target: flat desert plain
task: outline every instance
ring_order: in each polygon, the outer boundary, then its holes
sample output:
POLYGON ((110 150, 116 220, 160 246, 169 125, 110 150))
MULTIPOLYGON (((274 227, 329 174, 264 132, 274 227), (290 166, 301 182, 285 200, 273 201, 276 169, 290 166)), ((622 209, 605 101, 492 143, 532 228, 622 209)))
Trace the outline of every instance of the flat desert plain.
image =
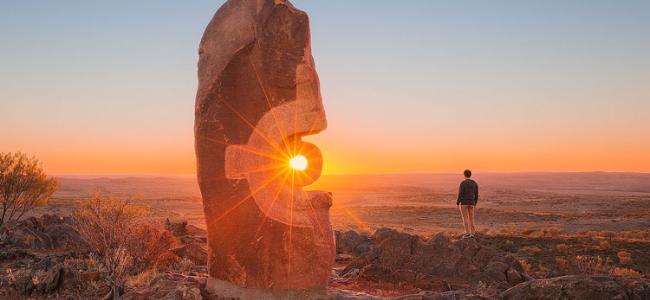
MULTIPOLYGON (((644 230, 650 228, 650 174, 630 173, 488 173, 474 175, 480 187, 480 198, 477 211, 477 221, 480 231, 495 234, 501 232, 532 232, 546 230, 553 230, 570 234, 588 231, 615 232, 644 230)), ((458 209, 455 204, 458 185, 463 175, 449 174, 400 174, 396 175, 323 175, 316 184, 306 188, 330 191, 334 196, 334 202, 331 212, 332 223, 335 229, 343 230, 372 231, 381 227, 388 227, 425 235, 441 231, 452 232, 462 232, 462 225, 458 209)), ((150 208, 151 219, 184 219, 197 226, 205 227, 200 193, 194 176, 85 176, 63 175, 58 176, 60 187, 48 206, 41 207, 33 214, 52 213, 65 215, 96 193, 129 199, 135 204, 150 208)))
MULTIPOLYGON (((522 262, 526 272, 537 278, 546 278, 565 274, 618 273, 637 275, 650 273, 650 174, 624 173, 480 173, 475 176, 480 188, 480 198, 477 211, 477 222, 481 242, 503 251, 511 253, 522 262)), ((462 223, 456 203, 456 193, 463 176, 455 174, 401 174, 397 175, 338 175, 322 176, 310 189, 331 191, 334 196, 331 218, 334 229, 342 231, 372 232, 382 226, 427 237, 440 232, 457 239, 462 231, 462 223)), ((200 193, 194 176, 58 176, 60 187, 49 204, 32 211, 33 215, 49 214, 68 215, 97 193, 130 200, 133 204, 148 207, 152 221, 162 223, 168 218, 174 221, 185 220, 198 227, 206 228, 200 193)))

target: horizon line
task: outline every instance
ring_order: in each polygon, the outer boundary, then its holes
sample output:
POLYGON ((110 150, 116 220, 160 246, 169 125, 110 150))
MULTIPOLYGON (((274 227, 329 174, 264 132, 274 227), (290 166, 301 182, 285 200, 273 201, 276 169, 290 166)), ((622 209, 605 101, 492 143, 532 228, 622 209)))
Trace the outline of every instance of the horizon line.
MULTIPOLYGON (((121 178, 135 177, 136 178, 167 177, 195 177, 197 173, 159 173, 137 172, 126 173, 118 172, 110 172, 88 173, 83 172, 75 173, 65 172, 63 173, 52 173, 49 175, 53 177, 68 178, 82 177, 85 178, 100 178, 104 177, 121 178)), ((648 175, 650 172, 634 171, 546 171, 540 171, 534 170, 532 171, 473 171, 474 174, 633 174, 648 175)), ((320 176, 380 176, 403 175, 457 175, 463 173, 447 171, 434 172, 435 171, 425 172, 391 172, 369 173, 333 173, 323 174, 320 176)))

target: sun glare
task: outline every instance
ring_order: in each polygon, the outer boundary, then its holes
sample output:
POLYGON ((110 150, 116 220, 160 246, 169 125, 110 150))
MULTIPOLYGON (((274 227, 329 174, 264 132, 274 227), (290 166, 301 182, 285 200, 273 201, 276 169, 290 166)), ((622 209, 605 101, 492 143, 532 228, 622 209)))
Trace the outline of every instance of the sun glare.
POLYGON ((308 161, 306 157, 302 155, 297 155, 292 158, 291 158, 289 162, 289 166, 293 169, 299 171, 303 171, 307 169, 308 165, 308 161))

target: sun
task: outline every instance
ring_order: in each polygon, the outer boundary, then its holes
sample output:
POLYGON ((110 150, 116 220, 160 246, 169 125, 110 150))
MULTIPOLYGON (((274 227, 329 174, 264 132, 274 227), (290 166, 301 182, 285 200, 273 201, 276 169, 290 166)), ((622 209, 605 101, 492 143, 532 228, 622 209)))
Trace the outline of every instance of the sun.
POLYGON ((302 155, 297 155, 292 158, 291 158, 289 162, 289 166, 293 169, 299 171, 303 171, 307 169, 308 165, 308 161, 306 157, 302 155))

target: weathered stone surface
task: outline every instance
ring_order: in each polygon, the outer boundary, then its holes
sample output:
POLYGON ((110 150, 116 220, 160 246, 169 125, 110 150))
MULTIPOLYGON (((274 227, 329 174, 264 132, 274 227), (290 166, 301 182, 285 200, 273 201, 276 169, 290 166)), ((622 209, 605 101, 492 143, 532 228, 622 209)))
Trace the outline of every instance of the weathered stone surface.
POLYGON ((3 228, 3 233, 6 237, 2 244, 6 244, 16 248, 27 249, 77 249, 82 242, 81 238, 77 231, 72 227, 72 220, 69 218, 65 218, 54 215, 46 215, 37 218, 31 217, 3 228))
POLYGON ((371 238, 367 234, 363 233, 358 233, 353 230, 349 230, 345 232, 335 231, 336 239, 336 243, 337 253, 352 254, 358 255, 366 252, 370 250, 371 238))
POLYGON ((186 258, 190 260, 196 264, 207 264, 207 251, 202 247, 198 244, 194 243, 189 244, 170 249, 170 252, 180 257, 186 258))
POLYGON ((602 299, 629 299, 623 286, 609 276, 601 276, 575 275, 573 276, 565 276, 548 279, 541 279, 529 281, 518 285, 509 289, 499 296, 504 299, 591 299, 595 300, 602 299))
POLYGON ((525 281, 526 281, 525 277, 518 271, 512 268, 509 268, 506 272, 506 274, 507 280, 510 285, 514 286, 525 281))
POLYGON ((523 271, 521 264, 512 256, 483 245, 475 239, 465 239, 453 241, 446 236, 439 234, 425 241, 417 235, 408 234, 391 229, 381 228, 372 235, 371 250, 353 259, 341 273, 341 277, 348 278, 347 274, 358 273, 358 278, 375 282, 383 282, 404 283, 424 289, 438 288, 442 279, 470 285, 475 285, 481 282, 497 290, 502 291, 526 280, 527 276, 523 271))
POLYGON ((195 111, 195 141, 198 180, 202 194, 208 232, 208 269, 214 283, 223 281, 242 287, 268 290, 325 289, 335 254, 334 239, 329 219, 331 195, 325 192, 303 191, 302 187, 314 181, 320 174, 322 159, 318 148, 301 140, 302 136, 318 133, 326 128, 326 122, 320 94, 318 78, 311 52, 308 16, 285 0, 229 0, 220 8, 206 29, 199 50, 199 82, 195 111), (288 168, 288 160, 299 153, 309 159, 307 170, 294 172, 288 168))

